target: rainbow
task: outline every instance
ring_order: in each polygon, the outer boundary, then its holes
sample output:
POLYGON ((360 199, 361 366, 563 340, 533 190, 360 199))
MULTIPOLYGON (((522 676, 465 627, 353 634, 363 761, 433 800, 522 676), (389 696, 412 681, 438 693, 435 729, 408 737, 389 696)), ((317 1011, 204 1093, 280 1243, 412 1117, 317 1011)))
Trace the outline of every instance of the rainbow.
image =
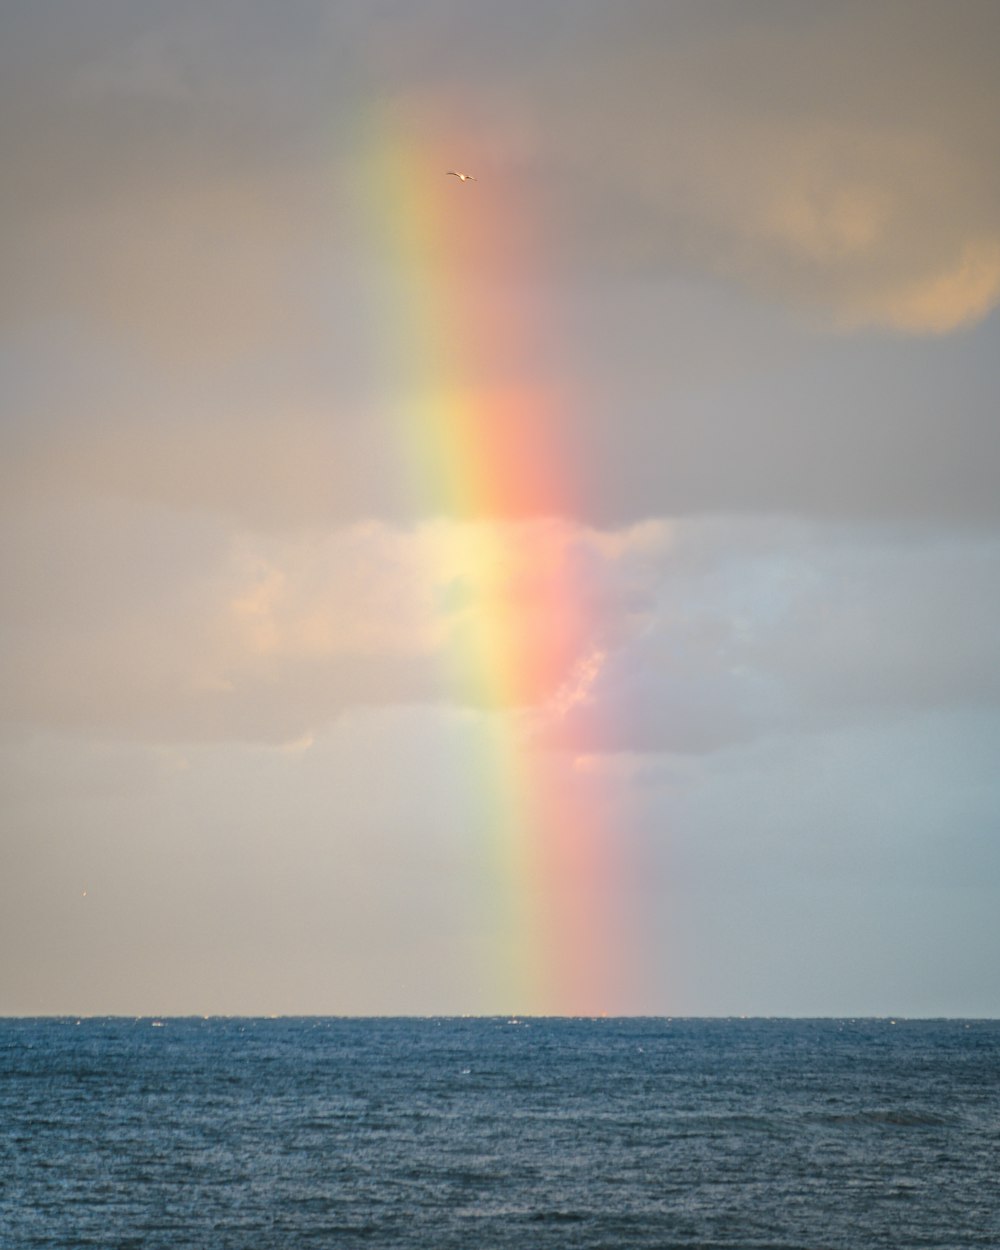
POLYGON ((367 214, 383 264, 377 323, 385 373, 394 380, 394 432, 407 466, 409 494, 426 523, 428 566, 446 604, 445 679, 484 734, 476 781, 491 839, 489 1010, 574 1015, 621 1009, 629 964, 621 947, 626 921, 617 909, 615 807, 594 760, 544 748, 538 725, 583 696, 602 660, 580 577, 572 518, 580 513, 570 427, 572 393, 539 374, 533 337, 543 319, 540 299, 533 307, 523 292, 544 289, 541 239, 513 197, 483 176, 468 184, 446 175, 456 157, 412 141, 388 113, 374 122, 367 146, 367 214), (518 278, 518 298, 511 297, 511 274, 518 278))

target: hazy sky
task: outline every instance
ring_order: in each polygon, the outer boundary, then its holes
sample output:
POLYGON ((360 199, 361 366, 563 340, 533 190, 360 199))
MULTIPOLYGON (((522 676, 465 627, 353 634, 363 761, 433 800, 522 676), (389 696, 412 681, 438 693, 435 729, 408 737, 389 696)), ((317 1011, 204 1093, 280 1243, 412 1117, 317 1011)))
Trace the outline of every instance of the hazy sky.
POLYGON ((433 1013, 600 1010, 664 1014, 999 1014, 1000 996, 1000 5, 983 2, 698 0, 286 0, 7 0, 0 15, 0 371, 2 535, 0 1013, 433 1013), (515 468, 504 481, 485 444, 426 434, 452 404, 459 427, 506 437, 515 468), (497 761, 508 752, 546 815, 517 830, 497 761), (492 690, 491 654, 513 669, 492 690), (452 456, 457 487, 434 486, 452 456))

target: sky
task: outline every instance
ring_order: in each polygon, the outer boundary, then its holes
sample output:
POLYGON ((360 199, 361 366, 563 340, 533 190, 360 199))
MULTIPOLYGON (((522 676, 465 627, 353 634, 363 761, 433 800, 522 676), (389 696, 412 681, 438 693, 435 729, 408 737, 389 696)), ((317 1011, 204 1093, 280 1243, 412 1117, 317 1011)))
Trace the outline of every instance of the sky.
POLYGON ((512 0, 240 0, 7 0, 0 15, 0 510, 0 1014, 551 1014, 997 1016, 1000 994, 1000 7, 988 1, 512 0))

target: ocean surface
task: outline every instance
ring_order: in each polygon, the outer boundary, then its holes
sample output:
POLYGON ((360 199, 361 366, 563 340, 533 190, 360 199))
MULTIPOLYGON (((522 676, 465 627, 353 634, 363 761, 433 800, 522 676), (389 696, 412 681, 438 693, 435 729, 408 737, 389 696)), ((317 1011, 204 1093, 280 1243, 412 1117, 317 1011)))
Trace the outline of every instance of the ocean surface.
POLYGON ((109 1019, 0 1020, 0 1246, 271 1250, 316 1247, 624 1250, 645 1247, 835 1250, 1000 1247, 1000 1021, 587 1019, 109 1019))

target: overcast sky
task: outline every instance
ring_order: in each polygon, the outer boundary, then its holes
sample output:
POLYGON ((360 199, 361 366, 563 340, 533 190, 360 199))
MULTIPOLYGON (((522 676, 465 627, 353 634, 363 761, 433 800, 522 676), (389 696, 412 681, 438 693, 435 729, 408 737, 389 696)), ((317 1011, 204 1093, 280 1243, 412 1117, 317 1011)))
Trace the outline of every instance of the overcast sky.
POLYGON ((586 1013, 990 1015, 1000 1010, 1000 7, 988 0, 808 3, 779 0, 462 0, 198 0, 7 0, 0 16, 0 335, 2 642, 0 657, 0 1013, 586 1013))

